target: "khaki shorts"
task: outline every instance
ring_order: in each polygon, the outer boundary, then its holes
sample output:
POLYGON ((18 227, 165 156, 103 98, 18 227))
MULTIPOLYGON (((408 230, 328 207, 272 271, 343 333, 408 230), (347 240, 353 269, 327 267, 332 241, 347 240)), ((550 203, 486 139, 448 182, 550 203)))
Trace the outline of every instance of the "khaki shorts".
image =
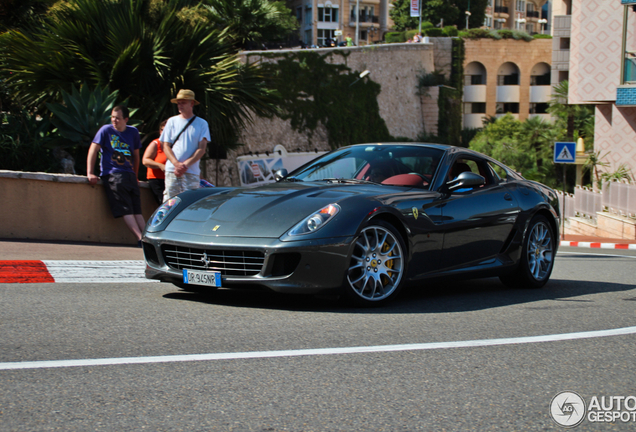
POLYGON ((199 175, 187 173, 178 178, 173 172, 165 172, 165 181, 164 202, 177 195, 188 190, 198 189, 200 186, 200 179, 199 175))

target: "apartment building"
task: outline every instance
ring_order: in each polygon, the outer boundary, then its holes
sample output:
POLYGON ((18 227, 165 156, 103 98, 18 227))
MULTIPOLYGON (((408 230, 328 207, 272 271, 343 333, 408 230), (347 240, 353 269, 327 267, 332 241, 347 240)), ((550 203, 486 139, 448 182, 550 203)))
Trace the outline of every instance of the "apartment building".
POLYGON ((491 39, 482 39, 474 40, 466 39, 465 44, 464 77, 464 105, 463 128, 482 128, 484 119, 489 116, 499 117, 508 113, 522 121, 528 118, 538 116, 548 120, 551 116, 546 112, 552 91, 551 82, 552 39, 536 39, 530 42, 508 39, 497 40, 491 39))
POLYGON ((501 29, 520 30, 525 31, 530 34, 541 33, 548 33, 549 15, 542 9, 549 0, 489 0, 486 10, 486 15, 484 27, 497 30, 501 29))
POLYGON ((623 164, 636 174, 636 0, 571 0, 571 22, 569 85, 569 104, 595 104, 595 131, 594 146, 596 151, 600 151, 610 165, 607 169, 612 172, 623 164))
POLYGON ((324 46, 329 38, 338 42, 344 41, 346 36, 350 35, 353 40, 357 40, 359 45, 370 44, 383 39, 383 35, 390 29, 393 24, 389 16, 389 5, 391 0, 292 0, 287 2, 288 7, 293 11, 300 24, 300 40, 307 45, 324 46))

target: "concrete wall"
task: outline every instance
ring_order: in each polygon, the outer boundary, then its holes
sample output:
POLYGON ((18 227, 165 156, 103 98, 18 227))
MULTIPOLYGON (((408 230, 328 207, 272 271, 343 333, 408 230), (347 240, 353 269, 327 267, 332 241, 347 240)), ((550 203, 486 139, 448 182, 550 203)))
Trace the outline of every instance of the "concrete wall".
MULTIPOLYGON (((369 78, 381 85, 381 91, 378 97, 379 113, 384 120, 391 135, 414 139, 427 128, 430 133, 430 125, 437 124, 437 118, 432 118, 427 108, 423 106, 421 97, 417 93, 418 77, 425 72, 441 71, 448 77, 450 73, 452 54, 452 38, 431 38, 429 44, 397 44, 377 45, 366 47, 344 47, 336 49, 349 51, 350 55, 346 57, 333 55, 329 59, 333 62, 343 62, 353 71, 361 72, 365 70, 371 70, 369 78)), ((243 132, 238 141, 244 144, 238 151, 228 152, 228 159, 220 161, 218 168, 215 160, 208 160, 204 169, 207 178, 216 185, 239 186, 238 168, 236 162, 236 157, 251 152, 255 154, 271 152, 276 145, 281 144, 290 152, 301 151, 330 150, 326 128, 319 126, 311 137, 292 130, 290 122, 279 118, 266 118, 254 117, 253 122, 243 132)), ((252 63, 277 61, 277 57, 272 57, 273 51, 249 51, 242 54, 243 60, 252 63)), ((334 49, 319 49, 319 53, 323 55, 334 49)), ((290 51, 280 50, 281 55, 290 51)), ((431 101, 426 100, 424 106, 431 101)))
MULTIPOLYGON (((136 240, 127 228, 123 220, 113 218, 101 181, 96 186, 91 186, 85 177, 65 174, 28 173, 0 170, 0 196, 2 200, 0 207, 0 239, 30 239, 125 244, 136 245, 136 240)), ((157 206, 151 191, 144 181, 141 185, 142 211, 146 221, 157 206)))

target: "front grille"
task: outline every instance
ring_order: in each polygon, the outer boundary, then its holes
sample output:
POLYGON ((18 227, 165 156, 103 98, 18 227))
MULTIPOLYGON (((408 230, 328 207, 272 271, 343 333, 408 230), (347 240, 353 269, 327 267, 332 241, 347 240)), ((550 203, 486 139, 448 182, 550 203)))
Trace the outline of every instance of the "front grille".
POLYGON ((264 253, 256 251, 236 250, 201 249, 171 245, 162 245, 161 250, 166 264, 173 269, 180 270, 186 269, 218 271, 223 277, 232 276, 256 276, 261 270, 264 263, 264 253))

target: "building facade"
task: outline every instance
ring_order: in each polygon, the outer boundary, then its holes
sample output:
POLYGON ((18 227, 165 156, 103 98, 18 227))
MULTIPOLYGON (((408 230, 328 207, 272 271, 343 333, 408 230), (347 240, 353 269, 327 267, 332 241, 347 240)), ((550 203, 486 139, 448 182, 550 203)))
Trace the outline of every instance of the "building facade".
POLYGON ((548 39, 536 39, 530 42, 508 39, 497 40, 491 39, 480 39, 474 40, 466 39, 465 44, 464 77, 464 107, 463 128, 482 128, 484 118, 502 116, 508 113, 522 121, 530 117, 540 116, 548 120, 551 116, 546 112, 551 96, 551 77, 552 41, 548 39))
POLYGON ((541 33, 548 33, 549 17, 548 12, 542 8, 549 0, 489 0, 486 10, 486 15, 484 27, 497 30, 501 29, 520 30, 525 31, 530 34, 541 33))
POLYGON ((612 172, 623 166, 631 170, 632 176, 636 171, 636 0, 573 0, 571 8, 572 14, 569 81, 569 104, 595 104, 595 128, 594 147, 611 166, 603 169, 612 172))
POLYGON ((343 42, 348 35, 360 45, 366 45, 382 40, 385 33, 391 28, 393 24, 389 16, 389 0, 292 0, 287 2, 288 7, 293 11, 300 24, 300 41, 306 45, 325 46, 328 40, 332 40, 337 43, 343 42))

